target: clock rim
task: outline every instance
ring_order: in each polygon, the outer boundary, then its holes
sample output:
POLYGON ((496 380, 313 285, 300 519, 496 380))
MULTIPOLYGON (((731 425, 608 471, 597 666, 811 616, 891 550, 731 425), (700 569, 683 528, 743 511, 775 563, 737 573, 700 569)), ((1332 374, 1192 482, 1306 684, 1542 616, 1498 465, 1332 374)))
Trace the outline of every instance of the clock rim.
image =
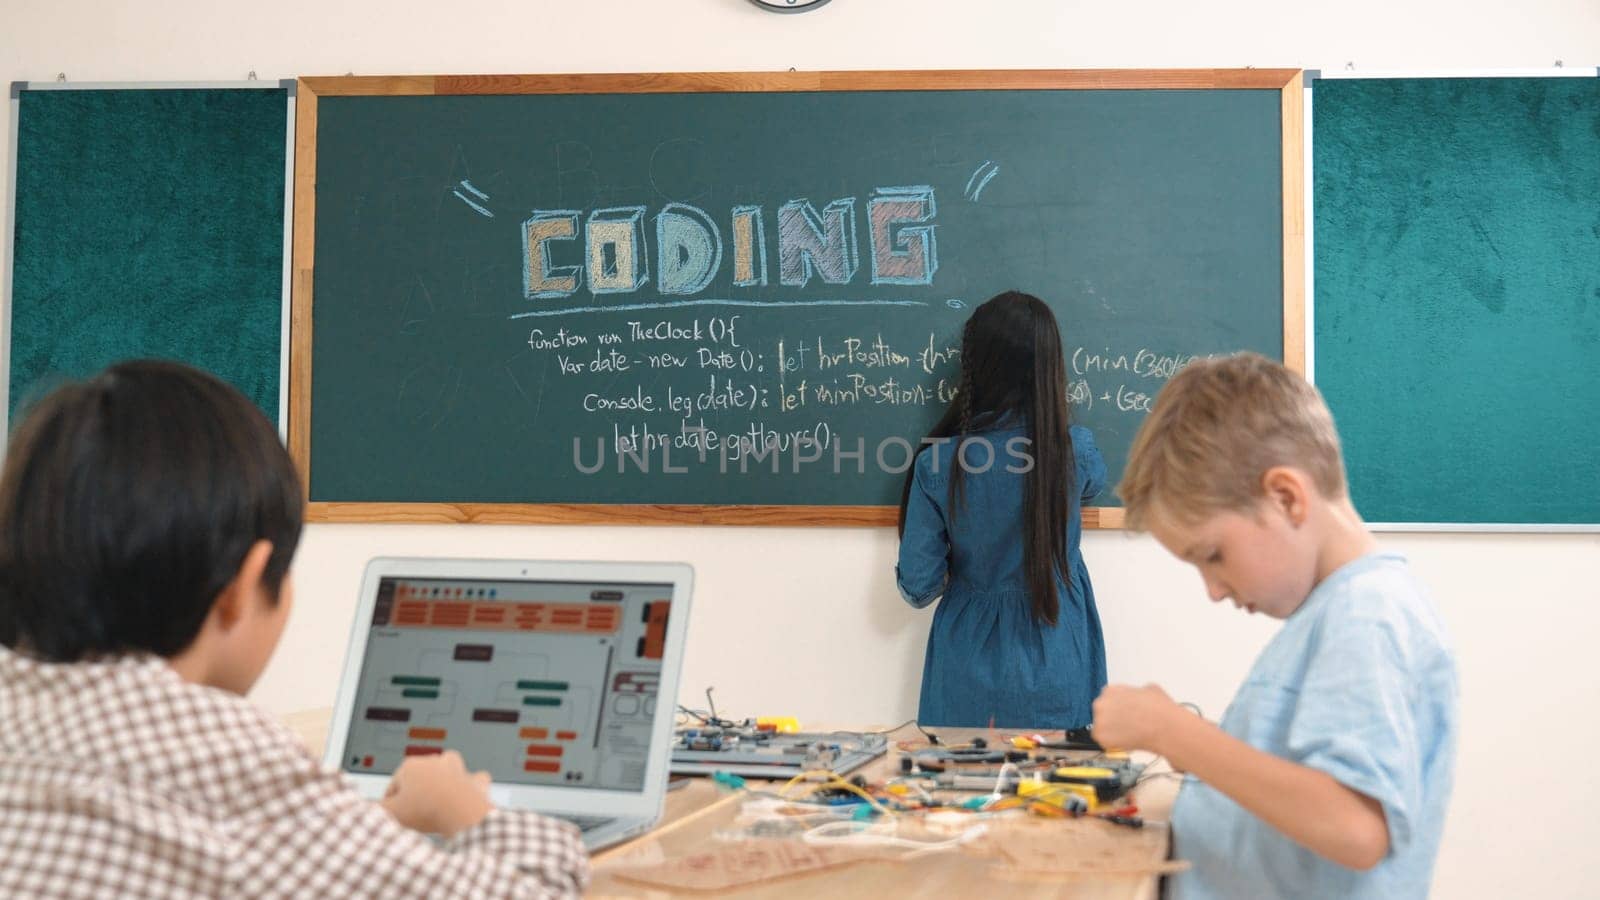
POLYGON ((789 6, 780 6, 766 0, 749 0, 753 4, 765 11, 781 14, 797 14, 811 11, 827 4, 831 0, 804 0, 803 5, 789 6))

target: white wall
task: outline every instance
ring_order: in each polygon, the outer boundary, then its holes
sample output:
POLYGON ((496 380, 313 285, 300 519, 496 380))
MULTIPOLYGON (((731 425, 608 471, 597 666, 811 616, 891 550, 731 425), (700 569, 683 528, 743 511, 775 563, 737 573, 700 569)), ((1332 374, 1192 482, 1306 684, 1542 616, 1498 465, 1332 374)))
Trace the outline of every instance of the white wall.
MULTIPOLYGON (((0 80, 47 80, 64 71, 74 81, 207 80, 330 74, 906 68, 1276 66, 1388 68, 1535 67, 1600 63, 1600 5, 1591 0, 1427 0, 1352 0, 1334 5, 1252 0, 1204 4, 1185 0, 1089 4, 1072 0, 842 0, 802 17, 765 15, 742 0, 495 0, 231 3, 214 0, 0 0, 0 80)), ((715 684, 720 707, 740 713, 791 714, 828 722, 896 722, 914 713, 927 616, 903 607, 889 579, 895 545, 889 530, 561 527, 323 526, 309 527, 297 569, 298 599, 288 634, 254 696, 276 711, 330 705, 362 566, 374 554, 428 554, 689 560, 698 572, 684 700, 715 684)), ((1408 554, 1435 590, 1458 644, 1463 674, 1464 731, 1457 786, 1436 886, 1441 897, 1593 895, 1580 862, 1599 833, 1600 783, 1588 774, 1587 755, 1600 740, 1594 637, 1600 633, 1600 536, 1394 536, 1383 543, 1408 554)), ((1217 715, 1273 625, 1207 605, 1196 579, 1146 539, 1098 532, 1084 542, 1106 626, 1113 679, 1159 682, 1217 715)))

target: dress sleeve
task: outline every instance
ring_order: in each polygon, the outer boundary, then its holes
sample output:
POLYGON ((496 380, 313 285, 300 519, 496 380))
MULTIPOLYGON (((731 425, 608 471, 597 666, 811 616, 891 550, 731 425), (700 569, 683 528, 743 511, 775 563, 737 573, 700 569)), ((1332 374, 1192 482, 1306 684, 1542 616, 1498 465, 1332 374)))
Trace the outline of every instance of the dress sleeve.
POLYGON ((896 570, 898 588, 904 599, 915 608, 924 608, 943 595, 947 581, 949 549, 947 526, 940 498, 930 488, 930 482, 935 480, 928 469, 936 459, 939 447, 932 447, 917 456, 913 471, 913 481, 907 499, 904 532, 901 539, 896 570))
POLYGON ((1073 426, 1070 431, 1075 461, 1076 475, 1081 488, 1080 501, 1086 505, 1106 489, 1108 473, 1104 460, 1096 444, 1092 433, 1088 428, 1081 426, 1073 426))

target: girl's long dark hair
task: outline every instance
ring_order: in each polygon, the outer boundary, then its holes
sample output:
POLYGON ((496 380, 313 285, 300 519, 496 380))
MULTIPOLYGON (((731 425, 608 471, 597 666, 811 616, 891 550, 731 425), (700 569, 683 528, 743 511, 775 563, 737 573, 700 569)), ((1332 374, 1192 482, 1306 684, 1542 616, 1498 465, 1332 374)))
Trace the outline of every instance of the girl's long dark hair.
MULTIPOLYGON (((1070 435, 1064 360, 1057 321, 1048 306, 1035 296, 1010 290, 980 305, 965 324, 961 345, 960 380, 956 396, 927 437, 959 439, 957 455, 949 475, 949 516, 953 522, 963 501, 962 449, 972 433, 980 432, 1011 416, 1025 425, 1032 465, 1024 475, 1024 569, 1034 620, 1052 626, 1058 620, 1057 578, 1069 579, 1066 539, 1076 472, 1070 435)), ((915 471, 913 466, 907 473, 900 506, 899 527, 903 536, 907 503, 915 471)), ((999 448, 992 448, 998 461, 999 448)))

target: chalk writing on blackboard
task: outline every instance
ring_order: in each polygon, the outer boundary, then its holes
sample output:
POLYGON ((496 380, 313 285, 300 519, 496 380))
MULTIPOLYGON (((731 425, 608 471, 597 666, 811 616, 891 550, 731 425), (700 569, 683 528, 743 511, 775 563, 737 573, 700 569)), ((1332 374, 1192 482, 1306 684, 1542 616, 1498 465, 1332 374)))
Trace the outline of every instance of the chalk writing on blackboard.
POLYGON ((488 195, 477 188, 464 178, 458 182, 460 189, 452 189, 452 193, 469 207, 481 215, 490 218, 494 218, 494 213, 480 203, 462 193, 463 189, 478 201, 486 201, 490 199, 488 195))
MULTIPOLYGON (((524 297, 536 301, 557 301, 585 290, 594 297, 637 293, 654 277, 654 291, 664 298, 653 302, 608 304, 574 308, 549 305, 513 314, 512 318, 695 305, 927 305, 928 301, 900 298, 827 299, 774 301, 697 297, 720 275, 726 257, 734 287, 762 287, 771 279, 763 208, 740 204, 729 209, 726 228, 733 245, 725 254, 724 227, 706 210, 687 203, 669 202, 651 214, 646 206, 620 206, 592 210, 544 209, 533 211, 520 227, 524 297), (566 242, 582 242, 581 263, 557 264, 552 250, 566 242), (654 230, 654 266, 646 237, 648 228, 654 230)), ((857 233, 857 196, 834 198, 819 207, 808 198, 790 199, 776 206, 776 278, 781 286, 804 289, 815 280, 827 285, 848 285, 860 280, 862 242, 857 233)), ((938 267, 935 190, 929 185, 875 187, 866 202, 868 277, 869 286, 932 286, 938 267)), ((991 161, 974 174, 969 196, 974 199, 998 170, 991 161)), ((482 214, 493 215, 458 190, 455 195, 482 214)), ((480 199, 486 199, 463 180, 462 185, 480 199)))
MULTIPOLYGON (((688 319, 629 319, 615 329, 588 330, 573 324, 529 329, 528 349, 554 364, 552 374, 559 379, 605 375, 605 385, 572 395, 573 410, 596 425, 573 436, 573 467, 584 473, 629 458, 660 455, 657 471, 669 472, 685 451, 721 466, 776 465, 773 459, 816 461, 825 452, 854 460, 856 452, 893 457, 892 448, 851 448, 833 421, 843 409, 897 407, 941 408, 955 397, 954 371, 960 355, 956 335, 928 329, 912 344, 900 344, 870 330, 851 334, 780 333, 769 346, 752 346, 742 335, 740 313, 688 319)), ((1170 350, 1075 346, 1068 350, 1069 400, 1085 412, 1102 405, 1118 415, 1143 416, 1161 385, 1195 357, 1170 350)))

